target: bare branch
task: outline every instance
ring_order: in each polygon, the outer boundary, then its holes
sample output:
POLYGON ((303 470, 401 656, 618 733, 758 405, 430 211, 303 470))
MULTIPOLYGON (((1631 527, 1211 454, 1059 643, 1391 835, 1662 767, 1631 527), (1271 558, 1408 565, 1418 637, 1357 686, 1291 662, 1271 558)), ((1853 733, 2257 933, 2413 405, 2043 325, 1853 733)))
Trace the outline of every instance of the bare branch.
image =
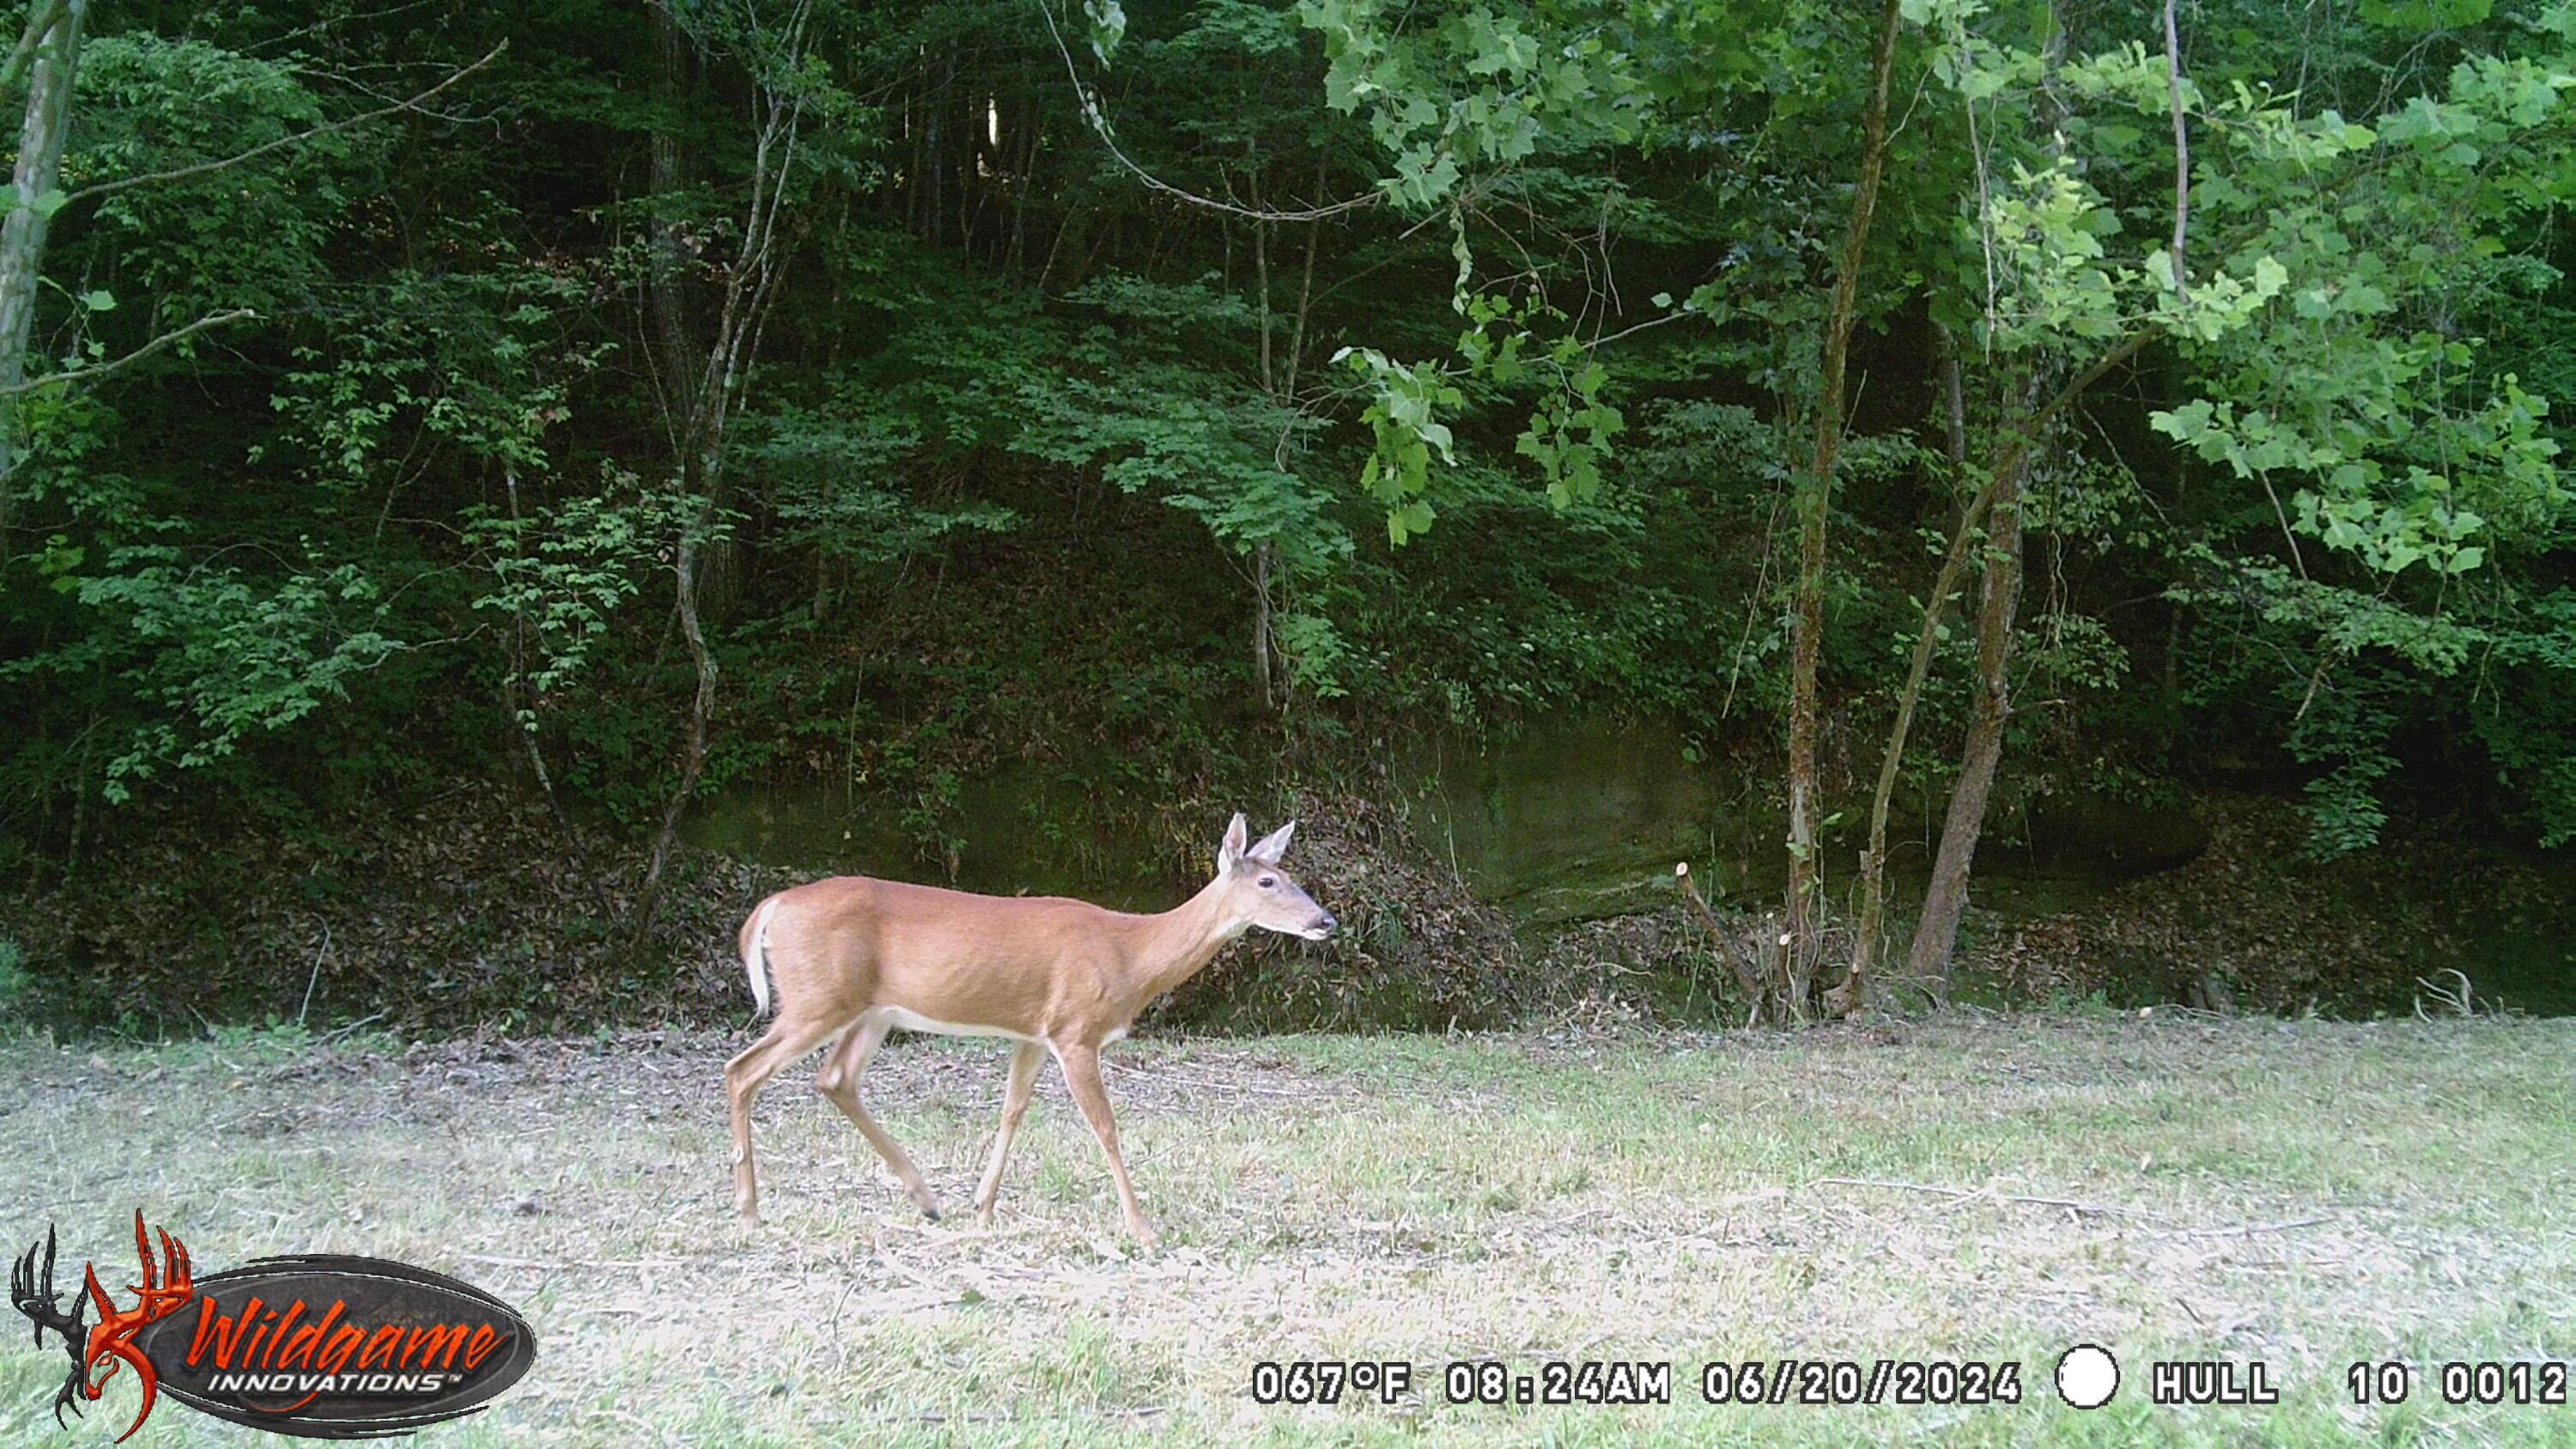
POLYGON ((256 318, 258 314, 253 309, 241 308, 200 318, 186 326, 154 338, 140 347, 112 361, 43 376, 0 388, 0 397, 19 395, 51 387, 90 382, 125 367, 196 333, 237 321, 256 318))
POLYGON ((384 18, 418 8, 428 0, 402 0, 402 2, 378 10, 357 14, 334 16, 291 30, 258 44, 253 51, 270 50, 307 35, 323 31, 337 25, 350 25, 384 18))
POLYGON ((2188 208, 2189 157, 2182 92, 2176 12, 2176 0, 2164 0, 2163 21, 2170 109, 2175 152, 2175 193, 2172 250, 2172 271, 2177 300, 2187 302, 2185 251, 2188 208))
POLYGON ((1262 222, 1312 222, 1375 204, 1383 199, 1383 194, 1375 191, 1323 206, 1290 212, 1266 211, 1202 196, 1161 180, 1126 155, 1111 136, 1094 92, 1084 86, 1047 0, 1038 0, 1037 7, 1045 20, 1087 120, 1113 157, 1149 187, 1205 208, 1262 222))
POLYGON ((436 84, 410 98, 290 135, 223 159, 169 170, 139 174, 86 187, 69 195, 66 202, 79 202, 142 185, 178 180, 226 169, 274 152, 399 112, 419 109, 421 105, 498 58, 509 46, 506 37, 483 57, 447 75, 436 84))

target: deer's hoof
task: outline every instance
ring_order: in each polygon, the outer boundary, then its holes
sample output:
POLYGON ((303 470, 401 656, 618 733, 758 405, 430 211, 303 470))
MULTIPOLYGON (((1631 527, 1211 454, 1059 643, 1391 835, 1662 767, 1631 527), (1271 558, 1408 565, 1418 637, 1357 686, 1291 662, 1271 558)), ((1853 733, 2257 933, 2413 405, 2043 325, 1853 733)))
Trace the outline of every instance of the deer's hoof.
POLYGON ((925 1219, 932 1222, 937 1222, 941 1220, 942 1215, 936 1206, 926 1206, 921 1209, 925 1219))

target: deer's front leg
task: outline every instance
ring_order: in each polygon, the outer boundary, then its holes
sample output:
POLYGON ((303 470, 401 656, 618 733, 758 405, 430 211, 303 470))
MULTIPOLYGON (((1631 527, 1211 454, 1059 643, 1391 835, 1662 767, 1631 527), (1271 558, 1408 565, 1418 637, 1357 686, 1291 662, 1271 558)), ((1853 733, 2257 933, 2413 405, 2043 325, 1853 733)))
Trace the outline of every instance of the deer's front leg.
POLYGON ((979 1222, 989 1227, 997 1200, 999 1187, 1016 1130, 1033 1095, 1041 1048, 1035 1041, 1020 1042, 1012 1054, 999 1128, 989 1163, 974 1203, 979 1222))
POLYGON ((1104 1152, 1121 1201, 1126 1231, 1143 1246, 1152 1246, 1156 1237, 1140 1211, 1120 1149, 1118 1130, 1100 1075, 1097 1046, 1058 1044, 1053 1048, 1070 1093, 1092 1128, 1104 1152))

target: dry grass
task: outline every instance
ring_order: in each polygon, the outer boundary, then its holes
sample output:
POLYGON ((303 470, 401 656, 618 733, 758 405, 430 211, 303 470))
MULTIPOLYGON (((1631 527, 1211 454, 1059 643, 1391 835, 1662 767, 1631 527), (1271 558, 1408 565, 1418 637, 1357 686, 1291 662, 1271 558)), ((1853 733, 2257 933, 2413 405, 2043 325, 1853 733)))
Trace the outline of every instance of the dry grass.
MULTIPOLYGON (((1702 1443, 1743 1438, 1989 1442, 2576 1442, 2576 1409, 2448 1408, 2426 1382, 2403 1409, 2350 1408, 2343 1375, 2353 1359, 2576 1358, 2576 1020, 2339 1025, 2158 1017, 1962 1018, 1809 1034, 1136 1041, 1113 1050, 1111 1087, 1160 1250, 1129 1255, 1094 1144, 1052 1080, 1023 1132, 995 1231, 912 1215, 857 1135, 794 1075, 772 1086, 757 1127, 768 1224, 745 1230, 729 1216, 719 1066, 738 1040, 677 1032, 615 1039, 418 1045, 247 1033, 164 1047, 95 1048, 0 1037, 0 1229, 23 1239, 58 1221, 68 1256, 111 1260, 133 1207, 181 1233, 208 1269, 279 1251, 340 1250, 411 1260, 468 1278, 523 1306, 542 1335, 536 1370, 486 1416, 430 1432, 439 1443, 1095 1442, 1105 1434, 1183 1442, 1702 1443), (2027 1392, 2018 1408, 1743 1408, 1700 1401, 1706 1359, 2012 1358, 2027 1392), (1475 1355, 1672 1361, 1675 1403, 1641 1408, 1451 1406, 1441 1369, 1475 1355), (1266 1409, 1248 1391, 1259 1359, 1406 1359, 1417 1391, 1403 1404, 1266 1409), (2273 1409, 2163 1409, 2142 1403, 2144 1360, 2158 1356, 2262 1360, 2283 1392, 2273 1409), (2133 1376, 2112 1408, 2079 1415, 2048 1387, 2057 1353, 2084 1339, 2112 1345, 2133 1376)), ((1004 1055, 992 1044, 897 1040, 867 1078, 872 1103, 962 1217, 998 1104, 1004 1055)), ((1 1336, 0 1439, 100 1443, 132 1413, 123 1386, 77 1435, 57 1436, 47 1412, 62 1358, 1 1336)), ((166 1404, 135 1443, 244 1442, 245 1434, 166 1404)))

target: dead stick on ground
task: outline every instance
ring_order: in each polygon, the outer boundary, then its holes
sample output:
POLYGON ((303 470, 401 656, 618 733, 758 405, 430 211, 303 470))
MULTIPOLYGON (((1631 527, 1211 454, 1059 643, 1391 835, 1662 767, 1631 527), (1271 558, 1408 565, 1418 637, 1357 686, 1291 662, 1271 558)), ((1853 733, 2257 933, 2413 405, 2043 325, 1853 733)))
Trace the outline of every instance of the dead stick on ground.
POLYGON ((1167 1071, 1161 1071, 1105 1061, 1103 1066, 1115 1075, 1215 1091, 1228 1091, 1309 1100, 1322 1100, 1329 1093, 1207 1078, 1167 1071))
POLYGON ((1996 1200, 2067 1209, 2077 1213, 2129 1216, 2153 1219, 2159 1215, 2136 1209, 2053 1197, 1995 1193, 1987 1189, 1967 1189, 1899 1181, 1834 1177, 1814 1180, 1813 1186, 1838 1185, 1910 1191, 1959 1198, 1991 1198, 1996 1200))
POLYGON ((654 1268, 691 1266, 693 1260, 670 1258, 627 1260, 604 1260, 568 1259, 553 1261, 468 1253, 455 1255, 465 1261, 488 1265, 538 1270, 556 1271, 568 1268, 640 1270, 654 1268))
POLYGON ((2250 1235, 2267 1232, 2279 1232, 2319 1225, 2335 1221, 2330 1215, 2275 1223, 2253 1224, 2230 1227, 2174 1230, 2156 1234, 2160 1237, 2205 1238, 2250 1235))

